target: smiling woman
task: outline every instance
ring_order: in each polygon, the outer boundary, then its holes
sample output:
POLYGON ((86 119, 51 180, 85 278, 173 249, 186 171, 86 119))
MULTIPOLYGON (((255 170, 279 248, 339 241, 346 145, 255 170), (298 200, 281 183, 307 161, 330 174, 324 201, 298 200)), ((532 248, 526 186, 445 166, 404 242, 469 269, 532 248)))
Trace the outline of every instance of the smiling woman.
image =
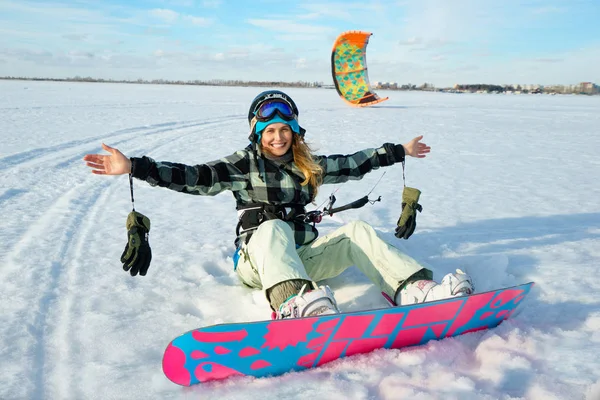
POLYGON ((382 240, 371 226, 361 221, 352 222, 321 238, 304 206, 313 202, 320 185, 341 183, 362 178, 366 174, 378 168, 404 162, 406 155, 422 159, 431 149, 421 141, 422 136, 416 137, 404 145, 387 143, 378 148, 366 149, 350 155, 315 156, 304 139, 305 131, 298 123, 299 110, 292 98, 280 91, 272 90, 260 93, 252 102, 248 114, 251 143, 247 148, 213 162, 191 166, 176 163, 155 161, 148 157, 129 159, 116 149, 105 146, 110 155, 88 155, 83 158, 94 173, 111 175, 130 174, 149 183, 185 193, 200 195, 215 195, 229 189, 236 199, 239 220, 236 231, 234 267, 241 282, 247 286, 263 290, 272 308, 274 318, 289 318, 340 313, 336 300, 328 285, 319 286, 316 282, 337 276, 354 264, 374 283, 391 303, 403 305, 469 294, 473 291, 470 277, 460 271, 446 275, 440 284, 431 280, 432 272, 407 255, 382 240))

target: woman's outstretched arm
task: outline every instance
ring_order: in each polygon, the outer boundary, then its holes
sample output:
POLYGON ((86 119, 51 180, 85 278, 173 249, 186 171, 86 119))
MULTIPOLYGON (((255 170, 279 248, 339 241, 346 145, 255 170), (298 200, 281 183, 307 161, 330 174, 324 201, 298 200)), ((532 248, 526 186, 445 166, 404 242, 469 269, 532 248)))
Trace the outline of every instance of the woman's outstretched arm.
POLYGON ((382 147, 371 149, 367 149, 348 155, 341 155, 337 154, 319 157, 319 161, 324 168, 323 184, 337 184, 352 180, 362 179, 364 175, 376 169, 403 162, 406 156, 418 158, 424 158, 431 151, 431 147, 421 142, 424 136, 418 136, 403 145, 399 144, 385 143, 382 147))

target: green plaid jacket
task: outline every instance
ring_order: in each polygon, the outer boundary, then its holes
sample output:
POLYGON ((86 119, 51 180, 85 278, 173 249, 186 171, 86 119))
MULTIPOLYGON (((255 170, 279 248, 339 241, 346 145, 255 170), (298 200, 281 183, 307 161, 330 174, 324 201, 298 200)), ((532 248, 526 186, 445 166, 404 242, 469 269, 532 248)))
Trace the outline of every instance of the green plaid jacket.
MULTIPOLYGON (((274 205, 297 205, 306 206, 313 200, 314 192, 310 185, 300 186, 305 177, 293 162, 279 165, 262 156, 258 151, 256 155, 250 145, 246 149, 238 151, 231 155, 211 162, 192 166, 173 162, 156 161, 148 157, 132 158, 132 177, 147 181, 150 185, 164 187, 187 194, 214 196, 227 190, 231 191, 236 200, 238 209, 252 203, 266 203, 274 205)), ((324 169, 323 184, 337 184, 352 180, 359 180, 366 174, 376 169, 404 161, 404 146, 387 143, 378 148, 363 150, 350 155, 316 156, 316 160, 324 169)), ((304 245, 316 239, 318 233, 313 225, 299 221, 288 221, 295 234, 296 245, 304 245)), ((236 239, 236 245, 243 242, 244 234, 236 239)))

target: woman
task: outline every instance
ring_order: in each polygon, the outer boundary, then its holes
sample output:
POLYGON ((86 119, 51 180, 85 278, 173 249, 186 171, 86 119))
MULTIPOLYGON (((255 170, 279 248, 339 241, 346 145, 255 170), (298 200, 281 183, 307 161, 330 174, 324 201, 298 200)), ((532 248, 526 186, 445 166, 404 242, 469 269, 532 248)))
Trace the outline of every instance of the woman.
POLYGON ((129 159, 118 150, 102 144, 109 155, 86 155, 84 159, 95 174, 108 175, 130 174, 151 184, 190 194, 215 195, 229 189, 235 197, 239 216, 234 267, 240 280, 247 286, 264 290, 276 318, 301 317, 340 312, 329 286, 318 286, 315 282, 336 276, 352 265, 356 265, 382 292, 393 303, 403 305, 468 294, 473 291, 470 277, 460 271, 445 276, 440 284, 432 281, 432 272, 381 239, 371 226, 361 221, 352 222, 320 238, 312 222, 307 220, 305 207, 314 200, 321 184, 336 184, 361 178, 370 171, 404 161, 405 155, 423 159, 431 148, 421 142, 422 136, 416 137, 404 145, 384 144, 381 148, 363 150, 351 155, 314 156, 304 140, 305 130, 298 125, 298 107, 288 95, 274 90, 261 93, 253 100, 248 113, 251 144, 245 149, 213 162, 191 166, 168 162, 159 162, 147 157, 129 159))

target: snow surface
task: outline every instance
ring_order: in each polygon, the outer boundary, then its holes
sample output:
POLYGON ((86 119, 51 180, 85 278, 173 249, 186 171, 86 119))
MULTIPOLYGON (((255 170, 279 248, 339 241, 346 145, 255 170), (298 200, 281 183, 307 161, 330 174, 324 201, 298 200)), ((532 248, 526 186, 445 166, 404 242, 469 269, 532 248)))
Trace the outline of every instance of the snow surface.
MULTIPOLYGON (((537 284, 517 315, 499 327, 404 350, 384 350, 340 360, 312 370, 266 379, 240 378, 183 389, 162 375, 161 360, 164 347, 176 336, 191 329, 211 324, 266 319, 271 314, 262 293, 241 286, 233 270, 231 258, 236 220, 233 197, 228 193, 213 197, 188 196, 135 181, 136 209, 151 217, 152 264, 146 277, 129 277, 118 260, 126 242, 125 219, 131 208, 127 176, 107 177, 92 175, 82 160, 83 154, 99 152, 102 141, 128 154, 191 164, 211 161, 247 145, 246 107, 260 88, 234 88, 11 81, 0 81, 0 399, 251 399, 264 398, 295 399, 600 399, 600 285, 598 269, 600 258, 600 112, 600 97, 480 95, 389 92, 390 100, 372 108, 356 109, 346 106, 331 89, 286 89, 299 105, 307 137, 321 154, 348 153, 389 142, 403 143, 422 133, 433 151, 426 159, 407 159, 407 184, 422 189, 423 213, 418 216, 417 232, 406 242, 392 236, 400 210, 402 171, 400 165, 372 172, 361 181, 322 188, 317 204, 321 204, 334 189, 340 205, 363 196, 386 174, 372 193, 384 201, 326 219, 319 228, 324 234, 355 218, 370 222, 382 236, 435 271, 437 279, 459 267, 469 270, 479 292, 535 280, 537 284)), ((344 311, 386 306, 385 300, 356 268, 328 281, 344 311)))

